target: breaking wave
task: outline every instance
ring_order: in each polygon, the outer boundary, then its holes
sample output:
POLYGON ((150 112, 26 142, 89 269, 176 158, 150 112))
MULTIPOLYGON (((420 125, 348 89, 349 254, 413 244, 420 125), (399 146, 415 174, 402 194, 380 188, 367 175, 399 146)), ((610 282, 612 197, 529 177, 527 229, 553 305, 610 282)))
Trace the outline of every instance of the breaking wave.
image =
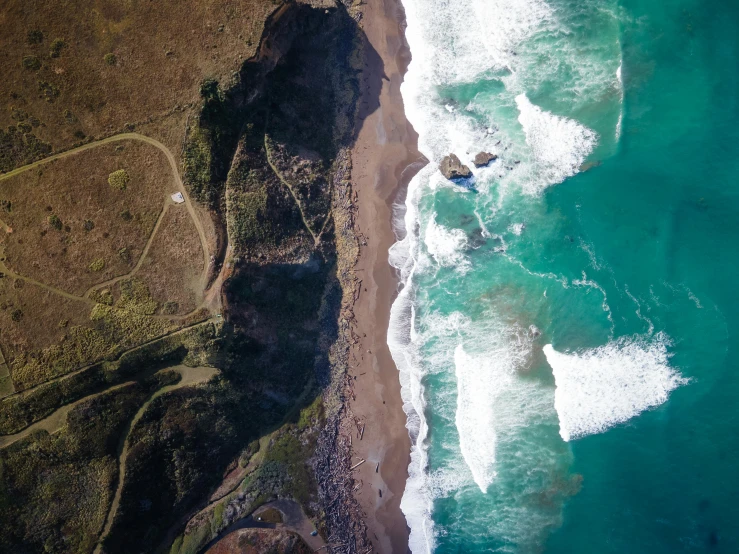
POLYGON ((560 421, 560 435, 566 441, 605 431, 638 415, 645 410, 658 406, 666 401, 670 392, 689 381, 669 366, 668 339, 662 332, 652 337, 624 337, 600 347, 579 352, 567 353, 556 352, 550 343, 543 348, 546 358, 553 371, 556 383, 555 406, 560 421))

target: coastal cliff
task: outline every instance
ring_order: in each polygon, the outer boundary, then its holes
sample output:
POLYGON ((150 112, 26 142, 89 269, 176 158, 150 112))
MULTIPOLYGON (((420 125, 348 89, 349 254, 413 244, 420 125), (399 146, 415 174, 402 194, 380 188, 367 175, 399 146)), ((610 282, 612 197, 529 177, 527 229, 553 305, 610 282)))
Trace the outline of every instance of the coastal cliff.
MULTIPOLYGON (((0 540, 3 552, 21 548, 33 552, 189 552, 222 551, 232 530, 253 521, 255 510, 275 500, 278 511, 299 513, 285 524, 311 546, 318 540, 331 551, 362 552, 371 547, 350 469, 354 463, 347 433, 350 351, 356 340, 354 305, 362 287, 354 269, 361 251, 357 231, 357 194, 352 181, 352 153, 362 121, 377 109, 383 72, 362 73, 366 63, 378 68, 383 64, 359 24, 363 14, 358 8, 332 2, 291 2, 278 5, 267 18, 252 55, 228 76, 216 71, 196 84, 197 98, 140 124, 128 123, 74 145, 82 151, 128 137, 155 142, 168 154, 184 189, 172 202, 187 202, 207 262, 202 268, 200 307, 185 317, 177 315, 177 303, 156 301, 157 282, 136 280, 80 298, 98 310, 127 310, 152 328, 139 345, 117 351, 44 384, 12 393, 12 386, 0 409, 0 518, 5 530, 0 540), (39 520, 52 495, 58 499, 56 509, 39 520), (153 327, 153 321, 176 321, 180 327, 153 327)), ((145 259, 148 245, 131 274, 156 266, 145 259)), ((104 63, 124 63, 111 53, 104 63)), ((212 31, 217 38, 227 26, 222 24, 212 31)), ((122 211, 122 221, 137 220, 122 211)), ((40 31, 28 40, 44 40, 40 31)), ((169 236, 181 233, 171 226, 169 236)))

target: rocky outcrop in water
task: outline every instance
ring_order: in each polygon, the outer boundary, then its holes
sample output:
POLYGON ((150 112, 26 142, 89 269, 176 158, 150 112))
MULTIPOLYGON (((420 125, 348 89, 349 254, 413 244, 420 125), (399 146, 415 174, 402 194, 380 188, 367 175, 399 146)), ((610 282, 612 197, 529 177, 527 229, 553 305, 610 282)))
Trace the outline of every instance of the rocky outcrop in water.
POLYGON ((497 159, 496 155, 486 152, 479 152, 474 159, 474 164, 476 168, 484 167, 488 165, 497 159))
POLYGON ((464 179, 468 178, 472 176, 472 172, 466 165, 462 164, 458 157, 454 154, 450 154, 443 159, 439 167, 444 177, 451 180, 464 179))

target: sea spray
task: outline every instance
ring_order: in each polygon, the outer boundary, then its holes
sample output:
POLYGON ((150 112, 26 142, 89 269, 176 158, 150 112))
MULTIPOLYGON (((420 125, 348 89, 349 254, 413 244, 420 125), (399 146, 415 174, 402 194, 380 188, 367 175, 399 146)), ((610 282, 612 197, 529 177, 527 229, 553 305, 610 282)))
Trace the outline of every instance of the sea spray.
POLYGON ((520 114, 518 118, 526 137, 526 142, 531 147, 532 159, 531 174, 526 181, 527 192, 538 192, 548 186, 562 182, 566 178, 576 174, 586 158, 593 150, 597 141, 597 135, 593 131, 571 119, 559 117, 532 104, 524 93, 514 98, 520 114))
POLYGON ((624 337, 600 347, 579 352, 567 353, 558 352, 550 345, 544 346, 544 352, 553 371, 556 383, 555 404, 560 423, 560 435, 566 441, 605 431, 612 426, 625 422, 646 410, 664 403, 670 392, 689 381, 669 365, 668 347, 670 342, 664 333, 659 333, 653 337, 624 337))

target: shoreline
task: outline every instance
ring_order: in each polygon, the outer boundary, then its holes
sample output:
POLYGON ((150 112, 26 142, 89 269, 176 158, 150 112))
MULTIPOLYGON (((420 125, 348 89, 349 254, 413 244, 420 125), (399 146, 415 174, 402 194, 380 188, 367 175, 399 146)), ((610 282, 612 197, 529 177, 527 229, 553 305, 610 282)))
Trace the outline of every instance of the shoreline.
POLYGON ((408 475, 411 443, 407 429, 398 371, 391 356, 387 341, 391 305, 397 296, 399 281, 396 271, 388 262, 388 250, 397 241, 393 222, 394 206, 404 201, 408 183, 426 161, 417 148, 417 135, 405 116, 400 86, 410 61, 410 51, 404 35, 405 13, 400 0, 368 0, 362 7, 362 27, 369 44, 363 62, 361 104, 366 94, 370 102, 378 100, 367 84, 381 79, 382 86, 379 96, 379 107, 363 120, 352 153, 352 183, 357 195, 355 229, 360 246, 360 253, 355 267, 356 277, 359 281, 359 294, 353 305, 356 322, 355 334, 360 340, 351 347, 349 377, 352 381, 353 394, 347 400, 349 425, 357 429, 352 442, 352 463, 367 460, 354 470, 355 488, 354 496, 363 513, 369 539, 375 552, 407 552, 409 530, 400 506, 408 475))

